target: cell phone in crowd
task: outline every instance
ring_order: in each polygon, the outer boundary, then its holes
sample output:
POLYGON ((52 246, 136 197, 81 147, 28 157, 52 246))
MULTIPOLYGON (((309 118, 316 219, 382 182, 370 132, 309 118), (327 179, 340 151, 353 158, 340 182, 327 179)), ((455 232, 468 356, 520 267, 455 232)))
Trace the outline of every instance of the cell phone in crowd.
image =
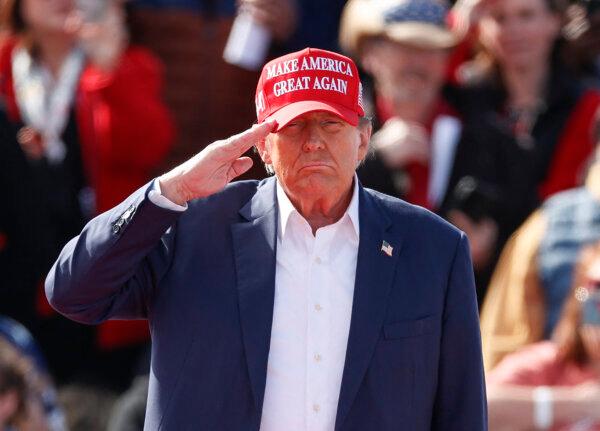
POLYGON ((76 3, 77 8, 81 14, 84 21, 87 22, 98 22, 102 20, 108 7, 108 0, 77 0, 76 3))
POLYGON ((589 289, 589 295, 583 303, 582 316, 582 323, 600 326, 600 289, 597 288, 593 289, 589 289))
POLYGON ((481 221, 485 217, 493 217, 497 214, 500 197, 498 191, 493 185, 470 176, 465 176, 459 180, 452 192, 449 203, 449 209, 459 210, 477 222, 481 221))
POLYGON ((259 70, 263 65, 267 56, 271 41, 271 34, 268 28, 263 25, 253 18, 249 13, 241 12, 235 19, 230 32, 223 54, 224 61, 248 70, 259 70))

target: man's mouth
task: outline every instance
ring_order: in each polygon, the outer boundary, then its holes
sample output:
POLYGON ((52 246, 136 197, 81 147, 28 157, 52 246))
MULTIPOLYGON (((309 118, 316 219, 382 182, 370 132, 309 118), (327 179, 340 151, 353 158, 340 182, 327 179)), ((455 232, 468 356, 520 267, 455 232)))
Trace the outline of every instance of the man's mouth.
POLYGON ((308 162, 303 164, 300 170, 305 169, 316 169, 329 168, 331 167, 330 163, 323 161, 311 161, 313 162, 308 162))

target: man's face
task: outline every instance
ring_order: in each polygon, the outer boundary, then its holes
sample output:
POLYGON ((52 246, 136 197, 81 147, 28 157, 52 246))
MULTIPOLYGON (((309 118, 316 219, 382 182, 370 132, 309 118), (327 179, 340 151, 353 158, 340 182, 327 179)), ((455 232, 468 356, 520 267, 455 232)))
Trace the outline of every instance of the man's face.
POLYGON ((264 162, 272 165, 277 177, 287 194, 294 200, 313 199, 325 196, 341 196, 350 189, 356 167, 365 157, 368 147, 371 131, 371 126, 354 127, 335 115, 324 111, 305 113, 296 118, 283 128, 267 137, 265 141, 257 146, 264 162))
POLYGON ((396 103, 428 103, 438 97, 440 89, 444 81, 448 58, 448 50, 435 48, 422 48, 392 41, 385 38, 377 38, 365 42, 362 58, 362 63, 365 68, 374 78, 379 93, 386 96, 396 103))
POLYGON ((518 68, 530 67, 536 64, 545 64, 550 55, 553 46, 560 34, 562 26, 561 17, 549 9, 546 0, 504 0, 491 3, 484 11, 479 26, 481 42, 491 53, 503 67, 518 68))

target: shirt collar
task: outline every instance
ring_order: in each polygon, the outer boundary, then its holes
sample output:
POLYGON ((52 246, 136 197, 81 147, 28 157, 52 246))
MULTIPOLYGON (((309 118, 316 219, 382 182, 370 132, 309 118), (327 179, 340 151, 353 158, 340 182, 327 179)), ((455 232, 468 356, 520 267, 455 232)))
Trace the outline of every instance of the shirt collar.
MULTIPOLYGON (((290 216, 290 215, 295 212, 301 217, 301 215, 295 208, 286 194, 278 179, 276 183, 277 201, 279 217, 279 237, 284 238, 290 216)), ((359 198, 358 189, 358 179, 355 173, 353 181, 353 190, 351 200, 344 214, 340 219, 341 220, 347 216, 350 218, 355 233, 358 239, 360 236, 359 213, 358 202, 359 198)))

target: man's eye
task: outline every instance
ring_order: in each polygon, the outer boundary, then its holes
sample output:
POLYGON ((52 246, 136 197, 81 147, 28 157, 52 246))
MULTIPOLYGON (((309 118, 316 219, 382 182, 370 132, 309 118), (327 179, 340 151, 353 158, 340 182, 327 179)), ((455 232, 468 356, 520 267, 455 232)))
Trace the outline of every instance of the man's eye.
POLYGON ((288 123, 285 127, 280 130, 281 133, 291 136, 294 135, 294 136, 300 134, 303 129, 304 124, 300 121, 293 121, 295 122, 288 123))
POLYGON ((327 120, 322 123, 323 127, 327 129, 328 130, 336 129, 340 127, 341 127, 342 124, 341 121, 335 120, 327 120))

